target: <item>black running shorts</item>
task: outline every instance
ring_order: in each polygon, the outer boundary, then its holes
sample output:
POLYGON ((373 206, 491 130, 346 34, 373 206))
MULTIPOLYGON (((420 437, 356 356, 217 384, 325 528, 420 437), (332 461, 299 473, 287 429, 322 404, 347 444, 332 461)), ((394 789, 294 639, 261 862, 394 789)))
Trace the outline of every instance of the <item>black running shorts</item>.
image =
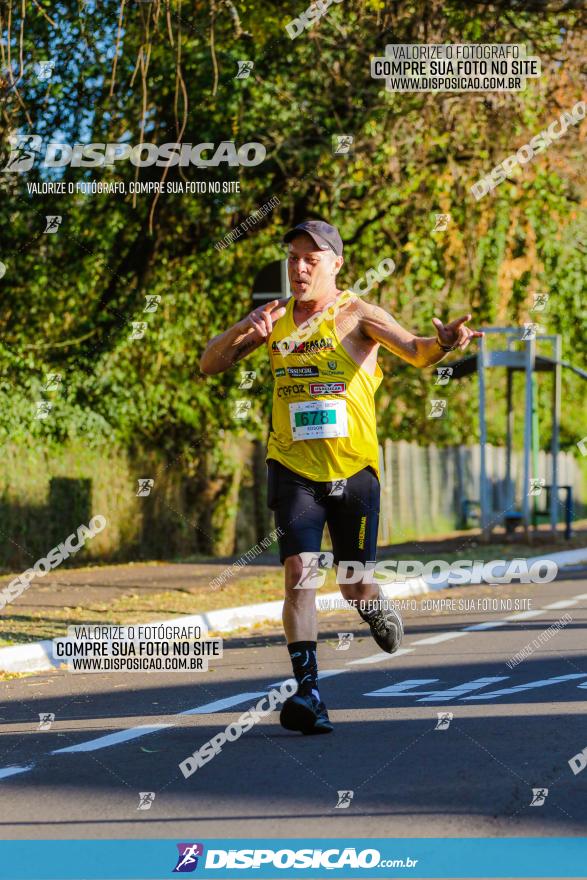
POLYGON ((333 549, 334 563, 353 560, 363 563, 375 561, 380 505, 380 484, 375 472, 371 467, 367 467, 345 480, 329 482, 317 482, 291 471, 275 459, 269 459, 267 463, 268 473, 268 505, 275 515, 275 526, 283 533, 278 539, 282 564, 287 557, 305 552, 320 552, 324 527, 327 523, 333 549))

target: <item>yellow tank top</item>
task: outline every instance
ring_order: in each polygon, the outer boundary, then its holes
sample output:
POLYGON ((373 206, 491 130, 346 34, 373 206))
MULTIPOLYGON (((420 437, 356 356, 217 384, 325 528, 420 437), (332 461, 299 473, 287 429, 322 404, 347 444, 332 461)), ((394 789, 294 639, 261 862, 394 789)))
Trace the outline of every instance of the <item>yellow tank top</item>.
MULTIPOLYGON (((275 325, 267 343, 274 380, 272 422, 267 453, 267 459, 275 459, 291 470, 315 481, 325 482, 349 477, 370 465, 379 477, 379 460, 374 395, 381 382, 382 373, 378 364, 375 375, 371 375, 359 365, 343 347, 337 334, 333 308, 328 309, 305 325, 296 328, 293 316, 294 297, 288 300, 285 314, 275 325)), ((337 298, 337 303, 356 296, 348 290, 337 298)))

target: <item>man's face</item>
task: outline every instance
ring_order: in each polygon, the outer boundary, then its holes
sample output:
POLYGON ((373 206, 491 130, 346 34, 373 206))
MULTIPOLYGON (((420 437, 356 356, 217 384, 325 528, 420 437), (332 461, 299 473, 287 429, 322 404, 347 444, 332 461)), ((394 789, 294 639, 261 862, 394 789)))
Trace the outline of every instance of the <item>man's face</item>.
POLYGON ((336 255, 331 249, 321 251, 309 235, 302 233, 294 238, 289 244, 288 261, 288 273, 292 294, 297 301, 307 302, 318 298, 325 292, 331 290, 335 287, 336 276, 343 262, 343 258, 336 255))

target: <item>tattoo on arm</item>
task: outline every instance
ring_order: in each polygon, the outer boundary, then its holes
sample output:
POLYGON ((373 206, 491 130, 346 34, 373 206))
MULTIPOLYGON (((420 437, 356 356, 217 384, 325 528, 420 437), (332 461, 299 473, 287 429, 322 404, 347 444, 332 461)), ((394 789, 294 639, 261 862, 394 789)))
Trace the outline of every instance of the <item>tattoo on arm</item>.
POLYGON ((234 351, 232 359, 232 362, 235 363, 242 359, 247 354, 253 350, 259 345, 258 341, 252 338, 248 338, 239 344, 234 351))

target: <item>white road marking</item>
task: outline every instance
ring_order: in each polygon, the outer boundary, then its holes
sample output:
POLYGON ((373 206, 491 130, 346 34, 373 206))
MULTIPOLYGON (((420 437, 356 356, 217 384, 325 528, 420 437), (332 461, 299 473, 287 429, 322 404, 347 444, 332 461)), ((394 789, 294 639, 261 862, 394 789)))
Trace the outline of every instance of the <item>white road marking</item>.
POLYGON ((535 688, 539 688, 581 678, 587 678, 587 674, 571 674, 544 679, 493 691, 487 693, 463 698, 464 701, 494 699, 499 696, 504 696, 518 693, 535 688))
POLYGON ((369 665, 400 656, 413 652, 412 648, 400 648, 392 654, 382 652, 352 661, 348 661, 346 665, 348 666, 357 665, 369 665))
POLYGON ((418 697, 417 702, 439 702, 462 698, 462 695, 494 683, 508 679, 511 676, 498 676, 496 677, 484 677, 467 682, 442 691, 436 690, 411 690, 411 688, 418 687, 422 685, 437 683, 441 679, 408 679, 363 695, 365 696, 388 697, 418 697))
MULTIPOLYGON (((406 688, 439 682, 439 679, 412 679, 363 695, 368 696, 418 696, 418 702, 429 702, 459 698, 465 701, 491 699, 580 678, 587 678, 586 673, 561 676, 467 697, 459 695, 488 684, 508 678, 509 676, 478 679, 442 692, 434 691, 420 691, 410 692, 406 688)), ((444 633, 418 640, 411 645, 437 644, 457 638, 470 632, 488 630, 502 626, 509 622, 532 619, 541 615, 548 610, 556 610, 574 606, 579 601, 587 599, 587 592, 568 600, 560 600, 541 609, 524 611, 499 621, 488 621, 466 627, 461 630, 444 633)), ((107 735, 72 746, 54 750, 50 754, 60 754, 95 751, 175 726, 170 724, 143 725, 107 735)), ((245 692, 181 712, 177 716, 200 714, 212 714, 266 694, 267 690, 258 692, 245 692)), ((347 662, 346 666, 374 664, 413 652, 413 648, 401 648, 392 655, 383 652, 347 662)), ((0 769, 0 779, 6 778, 32 770, 36 764, 8 766, 0 769)), ((318 677, 323 679, 349 671, 344 669, 323 670, 318 677)), ((587 681, 578 685, 579 688, 587 689, 587 681)), ((279 686, 280 682, 269 687, 279 686)))
MULTIPOLYGON (((173 723, 151 725, 141 725, 104 736, 75 745, 53 751, 51 754, 58 754, 95 751, 125 742, 166 729, 173 727, 173 723)), ((175 717, 198 714, 209 714, 222 711, 233 706, 265 695, 266 691, 260 692, 247 692, 238 694, 178 713, 175 717)))
POLYGON ((201 706, 179 712, 179 716, 202 714, 210 714, 215 712, 219 712, 231 707, 247 701, 259 698, 266 695, 267 690, 257 692, 244 692, 225 698, 208 703, 201 706))
POLYGON ((542 609, 536 610, 527 610, 505 618, 505 621, 514 621, 530 619, 540 616, 544 613, 542 609))
POLYGON ((71 746, 55 750, 49 753, 54 755, 58 754, 84 752, 94 751, 124 742, 174 726, 170 724, 160 724, 158 725, 144 725, 131 728, 107 735, 71 746))
POLYGON ((466 693, 481 689, 488 685, 506 680, 511 676, 496 676, 494 677, 484 677, 467 682, 453 687, 443 691, 437 692, 429 696, 423 697, 417 700, 417 702, 438 702, 461 698, 466 693))
POLYGON ((439 679, 436 678, 432 679, 408 679, 393 685, 390 685, 372 692, 365 693, 363 696, 371 697, 406 696, 421 696, 433 694, 436 691, 410 691, 409 688, 418 687, 422 685, 438 683, 439 679))
POLYGON ((31 764, 30 765, 20 766, 15 765, 6 767, 0 769, 0 779, 6 778, 17 774, 29 771, 36 765, 31 764))
POLYGON ((578 601, 578 596, 577 598, 566 600, 561 600, 556 602, 549 605, 544 606, 544 610, 551 610, 562 609, 576 605, 578 601))
POLYGON ((466 631, 457 631, 445 633, 425 638, 411 643, 412 646, 430 644, 437 644, 457 638, 466 635, 466 631))

